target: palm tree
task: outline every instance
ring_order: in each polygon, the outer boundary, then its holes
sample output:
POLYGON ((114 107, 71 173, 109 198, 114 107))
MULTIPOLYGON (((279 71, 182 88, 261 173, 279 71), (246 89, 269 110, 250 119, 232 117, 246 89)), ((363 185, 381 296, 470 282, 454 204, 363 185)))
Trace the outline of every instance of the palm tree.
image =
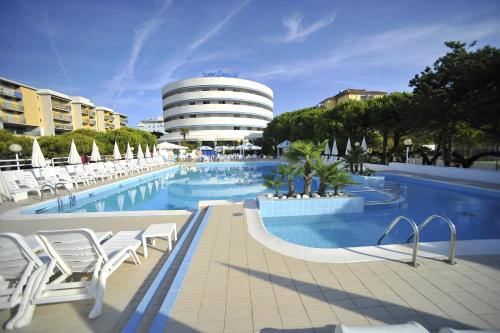
POLYGON ((323 197, 325 194, 326 187, 331 179, 335 176, 338 172, 340 161, 334 163, 328 164, 322 160, 318 160, 313 166, 314 174, 319 177, 319 183, 318 194, 323 197))
POLYGON ((186 141, 186 137, 189 133, 190 132, 189 128, 180 128, 179 132, 181 132, 179 133, 183 136, 183 140, 184 142, 186 141))
POLYGON ((290 163, 284 164, 278 167, 278 172, 284 179, 288 180, 289 187, 289 191, 287 195, 288 196, 290 197, 294 195, 294 178, 303 174, 304 172, 303 167, 301 164, 294 162, 290 163))
POLYGON ((309 195, 311 191, 311 187, 313 170, 313 166, 314 162, 321 159, 321 153, 323 152, 327 142, 327 140, 320 144, 321 145, 316 145, 310 142, 303 141, 299 140, 300 141, 296 141, 290 145, 285 153, 285 157, 289 160, 295 162, 300 162, 304 159, 304 189, 303 194, 309 195))
POLYGON ((283 184, 284 178, 280 175, 271 174, 269 175, 264 176, 264 186, 265 186, 269 188, 273 188, 275 191, 275 195, 278 196, 279 194, 279 187, 283 184))
POLYGON ((339 191, 339 190, 348 185, 355 184, 356 184, 352 179, 350 173, 344 170, 337 169, 337 172, 331 174, 328 180, 328 184, 332 186, 334 190, 334 195, 338 195, 339 191))

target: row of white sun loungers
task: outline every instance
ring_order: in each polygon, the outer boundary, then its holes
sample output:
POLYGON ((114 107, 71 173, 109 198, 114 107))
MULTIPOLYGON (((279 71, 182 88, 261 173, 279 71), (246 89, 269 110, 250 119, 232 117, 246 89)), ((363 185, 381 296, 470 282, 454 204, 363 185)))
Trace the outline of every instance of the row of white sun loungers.
POLYGON ((95 303, 89 314, 89 318, 97 318, 101 312, 107 278, 127 259, 131 259, 137 265, 142 264, 136 252, 143 243, 142 237, 143 231, 121 231, 115 234, 108 232, 96 233, 89 229, 73 229, 71 230, 61 230, 41 231, 34 235, 26 237, 13 233, 0 233, 0 309, 12 309, 18 306, 17 312, 13 318, 9 320, 5 327, 11 329, 23 327, 30 323, 35 309, 36 305, 91 299, 95 299, 95 303), (85 279, 81 278, 82 274, 87 274, 91 278, 85 279), (40 249, 42 256, 38 256, 40 249))
POLYGON ((6 186, 12 198, 15 202, 27 198, 29 193, 36 193, 40 198, 42 194, 42 190, 47 190, 52 192, 62 188, 69 190, 74 187, 78 188, 80 184, 85 186, 100 180, 105 180, 115 178, 149 170, 153 168, 167 165, 161 157, 156 157, 137 160, 123 160, 112 162, 100 162, 87 164, 71 165, 20 170, 3 171, 2 174, 6 186))

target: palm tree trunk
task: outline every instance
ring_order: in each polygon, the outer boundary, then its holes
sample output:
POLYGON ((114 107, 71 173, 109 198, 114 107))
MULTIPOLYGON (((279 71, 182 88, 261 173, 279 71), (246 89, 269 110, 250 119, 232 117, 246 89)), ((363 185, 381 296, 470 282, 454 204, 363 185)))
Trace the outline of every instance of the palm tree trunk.
POLYGON ((290 178, 289 181, 289 191, 288 195, 289 197, 293 196, 294 192, 294 178, 290 178))
POLYGON ((306 161, 304 167, 304 189, 303 194, 305 194, 309 195, 311 191, 312 173, 312 166, 310 161, 306 161))
POLYGON ((326 188, 325 182, 324 178, 320 177, 320 181, 319 186, 318 193, 320 196, 324 196, 326 188))
POLYGON ((389 132, 385 131, 383 133, 383 142, 382 153, 381 164, 386 165, 387 163, 387 156, 388 138, 388 133, 389 132))

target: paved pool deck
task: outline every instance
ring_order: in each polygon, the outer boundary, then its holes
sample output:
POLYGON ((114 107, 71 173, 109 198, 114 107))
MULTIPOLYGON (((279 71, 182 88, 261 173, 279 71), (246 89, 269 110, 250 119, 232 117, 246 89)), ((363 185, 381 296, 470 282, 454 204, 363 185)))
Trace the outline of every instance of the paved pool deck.
POLYGON ((166 332, 329 332, 340 323, 351 325, 375 325, 400 323, 415 320, 434 332, 445 326, 476 329, 500 328, 500 256, 479 256, 457 257, 458 265, 452 266, 434 259, 419 258, 420 267, 414 268, 399 261, 382 261, 361 263, 333 264, 314 263, 284 256, 266 248, 252 238, 248 232, 242 204, 215 206, 199 244, 167 326, 166 332))

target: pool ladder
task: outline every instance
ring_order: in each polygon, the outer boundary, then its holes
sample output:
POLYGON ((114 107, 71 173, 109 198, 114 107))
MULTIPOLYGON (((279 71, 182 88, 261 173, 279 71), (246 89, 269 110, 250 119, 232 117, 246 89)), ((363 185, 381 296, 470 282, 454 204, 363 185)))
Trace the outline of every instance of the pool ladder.
POLYGON ((68 193, 68 198, 70 207, 76 205, 76 197, 69 189, 65 187, 63 183, 57 183, 54 185, 47 183, 40 188, 41 194, 40 201, 43 201, 44 192, 42 191, 47 188, 50 190, 50 191, 56 198, 58 206, 58 210, 61 211, 63 210, 63 200, 59 193, 57 188, 60 184, 64 190, 68 193))
POLYGON ((386 229, 382 236, 378 240, 377 244, 380 245, 382 241, 391 230, 401 221, 407 221, 410 225, 414 232, 408 237, 407 242, 409 242, 413 237, 413 242, 412 259, 409 265, 416 267, 418 266, 417 262, 417 258, 419 238, 420 233, 431 221, 436 220, 441 220, 445 221, 448 226, 450 230, 450 244, 448 260, 447 258, 446 262, 452 265, 456 263, 454 259, 455 255, 456 230, 455 226, 450 219, 444 217, 439 215, 432 215, 428 217, 417 227, 416 223, 411 219, 404 216, 399 216, 394 219, 389 225, 386 229))

